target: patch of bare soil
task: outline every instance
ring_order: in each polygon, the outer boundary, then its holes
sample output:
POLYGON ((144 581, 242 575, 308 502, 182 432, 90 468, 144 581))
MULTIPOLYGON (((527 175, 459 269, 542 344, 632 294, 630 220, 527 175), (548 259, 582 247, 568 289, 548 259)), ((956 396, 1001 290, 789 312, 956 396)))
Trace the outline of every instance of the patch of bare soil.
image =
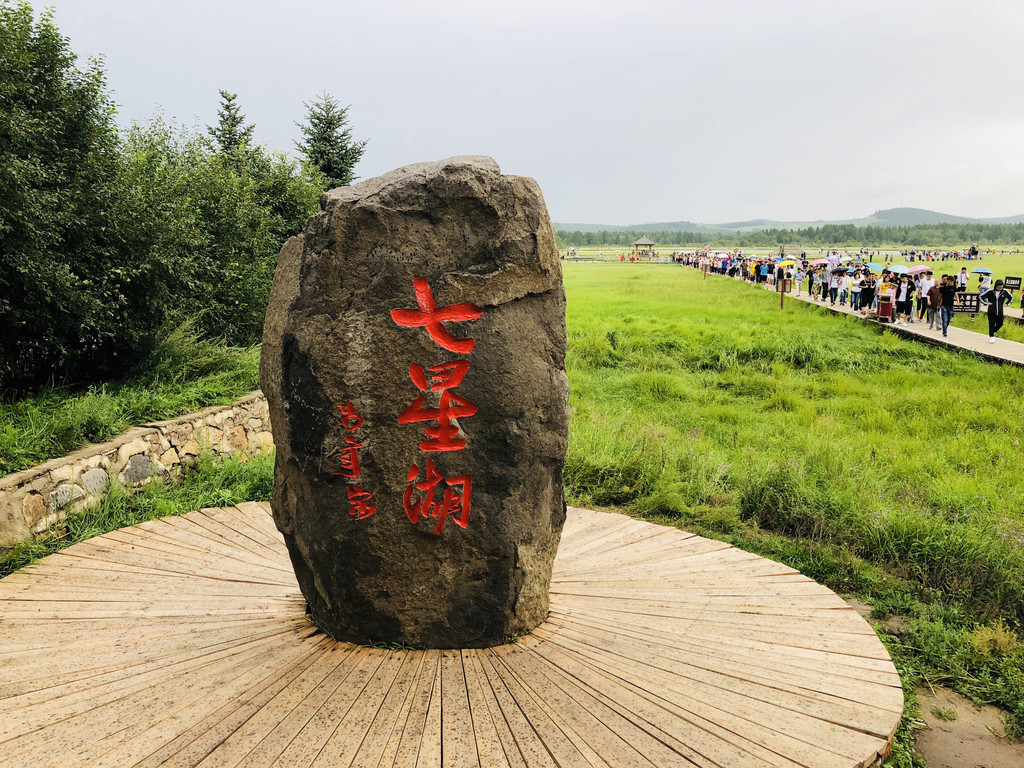
POLYGON ((945 688, 936 688, 934 694, 929 690, 919 691, 920 712, 928 727, 918 735, 915 746, 925 760, 928 768, 1022 768, 1024 764, 1024 743, 1006 740, 1000 710, 993 706, 980 706, 945 688), (955 712, 955 720, 945 720, 934 714, 935 710, 949 718, 955 712))
POLYGON ((848 597, 844 599, 858 614, 864 618, 871 624, 878 624, 882 626, 891 634, 898 636, 904 635, 906 631, 906 620, 899 616, 891 616, 885 619, 877 619, 871 618, 872 606, 862 602, 852 597, 848 597))

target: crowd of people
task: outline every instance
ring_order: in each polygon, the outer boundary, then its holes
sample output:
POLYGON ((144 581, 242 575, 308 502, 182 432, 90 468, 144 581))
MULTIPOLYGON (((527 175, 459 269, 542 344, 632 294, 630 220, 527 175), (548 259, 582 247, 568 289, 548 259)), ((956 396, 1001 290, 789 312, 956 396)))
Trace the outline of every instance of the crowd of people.
MULTIPOLYGON (((877 314, 880 302, 891 303, 892 312, 887 306, 884 316, 897 326, 928 322, 928 330, 940 330, 945 338, 957 304, 956 294, 968 292, 971 276, 966 267, 936 277, 932 268, 922 265, 911 269, 862 262, 846 256, 844 265, 833 253, 810 262, 803 252, 799 258, 769 257, 727 253, 696 252, 675 254, 675 261, 682 265, 751 282, 756 285, 772 286, 780 279, 790 279, 798 296, 805 291, 812 300, 848 308, 863 315, 877 314)), ((977 289, 989 321, 989 342, 994 343, 995 336, 1003 324, 1004 310, 1014 299, 1001 280, 992 280, 991 274, 981 272, 977 289)), ((1020 304, 1024 310, 1024 291, 1020 304)))

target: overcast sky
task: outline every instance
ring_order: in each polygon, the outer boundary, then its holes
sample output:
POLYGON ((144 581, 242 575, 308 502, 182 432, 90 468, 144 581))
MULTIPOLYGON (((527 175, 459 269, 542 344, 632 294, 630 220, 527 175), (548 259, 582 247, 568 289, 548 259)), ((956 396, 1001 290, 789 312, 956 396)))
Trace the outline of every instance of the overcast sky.
POLYGON ((199 126, 215 123, 219 88, 235 92, 261 143, 291 151, 306 102, 326 91, 347 105, 356 137, 371 140, 356 173, 364 179, 405 164, 463 154, 489 154, 508 172, 537 178, 555 221, 621 224, 682 220, 712 223, 757 217, 794 220, 848 218, 903 204, 967 216, 988 217, 1024 214, 1024 1, 1020 0, 628 0, 379 0, 316 2, 308 0, 51 0, 60 29, 80 56, 102 54, 122 123, 163 114, 199 126))

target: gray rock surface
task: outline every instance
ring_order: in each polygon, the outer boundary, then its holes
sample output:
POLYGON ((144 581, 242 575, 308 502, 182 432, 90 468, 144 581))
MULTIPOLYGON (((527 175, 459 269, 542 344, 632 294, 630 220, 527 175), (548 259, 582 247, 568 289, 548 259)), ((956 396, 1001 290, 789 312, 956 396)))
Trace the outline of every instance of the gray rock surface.
POLYGON ((51 495, 51 501, 56 508, 61 509, 65 507, 72 502, 79 500, 85 497, 85 492, 80 486, 73 484, 65 483, 58 486, 51 495))
POLYGON ((100 468, 94 468, 83 472, 80 478, 80 482, 84 489, 90 494, 101 494, 105 492, 109 482, 109 478, 106 471, 100 468))
POLYGON ((266 318, 261 369, 277 450, 273 510, 313 617, 336 638, 358 642, 385 641, 432 647, 487 647, 532 629, 547 616, 550 573, 564 518, 562 468, 568 433, 568 391, 565 373, 565 299, 553 233, 541 192, 533 180, 503 175, 490 157, 464 157, 410 166, 322 196, 323 212, 282 249, 266 318))
POLYGON ((146 454, 138 454, 131 456, 121 473, 121 477, 126 484, 133 485, 137 485, 143 482, 149 478, 154 474, 154 465, 150 456, 146 454))

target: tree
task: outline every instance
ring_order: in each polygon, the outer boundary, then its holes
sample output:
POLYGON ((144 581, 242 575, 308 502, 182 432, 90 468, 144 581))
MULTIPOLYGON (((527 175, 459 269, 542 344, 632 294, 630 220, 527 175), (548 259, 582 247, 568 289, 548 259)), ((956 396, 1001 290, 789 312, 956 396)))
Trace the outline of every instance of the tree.
POLYGON ((245 116, 236 102, 237 94, 219 90, 221 104, 218 110, 218 126, 207 126, 208 133, 213 137, 221 152, 226 155, 232 156, 237 154, 241 147, 252 144, 254 125, 245 125, 245 116))
POLYGON ((67 39, 57 30, 50 11, 43 11, 36 23, 30 3, 0 2, 0 229, 0 388, 21 389, 49 379, 60 380, 78 359, 98 369, 115 351, 105 317, 109 307, 97 285, 110 270, 117 239, 112 229, 110 200, 117 168, 119 145, 112 104, 104 91, 104 73, 98 60, 82 71, 67 39))
POLYGON ((353 169, 365 151, 366 141, 354 141, 351 129, 348 125, 348 107, 341 108, 336 100, 326 93, 312 103, 303 103, 307 110, 306 122, 296 124, 302 131, 304 139, 295 145, 308 162, 324 173, 326 188, 349 185, 355 178, 353 169))

